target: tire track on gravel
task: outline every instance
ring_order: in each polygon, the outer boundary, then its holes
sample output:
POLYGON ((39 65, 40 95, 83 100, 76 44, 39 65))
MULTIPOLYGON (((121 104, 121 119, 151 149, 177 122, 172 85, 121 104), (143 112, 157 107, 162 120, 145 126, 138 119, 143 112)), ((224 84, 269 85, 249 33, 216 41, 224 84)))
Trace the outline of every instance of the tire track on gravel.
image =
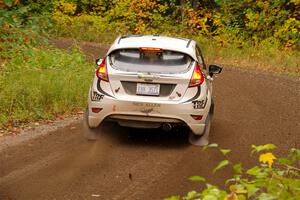
POLYGON ((61 158, 61 154, 57 152, 56 152, 36 162, 24 166, 20 169, 15 170, 6 175, 1 177, 0 181, 0 185, 9 184, 9 185, 13 185, 17 182, 29 176, 34 173, 35 173, 48 166, 50 162, 51 163, 56 162, 61 158))

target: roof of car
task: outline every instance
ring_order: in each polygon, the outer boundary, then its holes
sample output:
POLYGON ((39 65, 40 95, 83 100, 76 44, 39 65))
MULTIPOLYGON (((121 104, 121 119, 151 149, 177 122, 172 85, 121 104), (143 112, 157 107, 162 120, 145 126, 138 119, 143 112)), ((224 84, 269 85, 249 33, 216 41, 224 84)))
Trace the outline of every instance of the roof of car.
POLYGON ((169 50, 181 52, 190 55, 193 59, 197 60, 195 49, 196 42, 192 40, 184 38, 175 37, 171 37, 155 35, 131 35, 127 36, 121 36, 116 39, 108 51, 107 55, 111 53, 113 51, 118 49, 133 48, 147 47, 160 48, 165 50, 169 50))

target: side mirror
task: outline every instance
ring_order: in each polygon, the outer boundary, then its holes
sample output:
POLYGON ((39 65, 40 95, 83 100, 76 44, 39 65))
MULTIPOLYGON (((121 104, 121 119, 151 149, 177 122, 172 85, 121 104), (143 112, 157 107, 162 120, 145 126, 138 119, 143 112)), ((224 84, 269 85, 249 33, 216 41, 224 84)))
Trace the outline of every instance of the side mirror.
POLYGON ((215 74, 218 74, 222 72, 222 67, 218 65, 214 64, 210 65, 209 66, 209 74, 211 77, 215 74))
POLYGON ((96 65, 98 66, 102 63, 103 59, 99 58, 95 60, 96 65))

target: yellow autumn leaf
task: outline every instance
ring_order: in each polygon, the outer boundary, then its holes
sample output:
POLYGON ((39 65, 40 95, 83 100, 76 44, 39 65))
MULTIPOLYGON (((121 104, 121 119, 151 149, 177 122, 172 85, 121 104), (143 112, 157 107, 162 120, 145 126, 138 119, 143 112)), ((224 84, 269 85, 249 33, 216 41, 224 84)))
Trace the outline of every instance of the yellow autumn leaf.
POLYGON ((270 153, 265 153, 260 155, 259 157, 259 161, 263 163, 268 163, 269 167, 271 168, 273 163, 276 158, 273 154, 269 152, 270 153))
POLYGON ((224 198, 224 200, 238 200, 238 197, 236 193, 234 192, 231 193, 224 198))

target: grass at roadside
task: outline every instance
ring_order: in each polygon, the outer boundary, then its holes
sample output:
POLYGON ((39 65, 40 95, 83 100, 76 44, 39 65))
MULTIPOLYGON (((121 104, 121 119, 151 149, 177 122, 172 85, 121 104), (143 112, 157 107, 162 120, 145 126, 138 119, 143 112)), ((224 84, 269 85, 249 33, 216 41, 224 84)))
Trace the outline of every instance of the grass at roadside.
POLYGON ((71 113, 78 110, 82 110, 85 106, 87 93, 93 71, 93 65, 87 63, 82 53, 76 47, 67 51, 58 49, 48 46, 38 48, 36 47, 25 49, 27 56, 13 57, 8 63, 2 63, 0 74, 0 128, 6 125, 13 125, 34 120, 46 119, 50 119, 54 117, 58 114, 62 114, 71 113))

